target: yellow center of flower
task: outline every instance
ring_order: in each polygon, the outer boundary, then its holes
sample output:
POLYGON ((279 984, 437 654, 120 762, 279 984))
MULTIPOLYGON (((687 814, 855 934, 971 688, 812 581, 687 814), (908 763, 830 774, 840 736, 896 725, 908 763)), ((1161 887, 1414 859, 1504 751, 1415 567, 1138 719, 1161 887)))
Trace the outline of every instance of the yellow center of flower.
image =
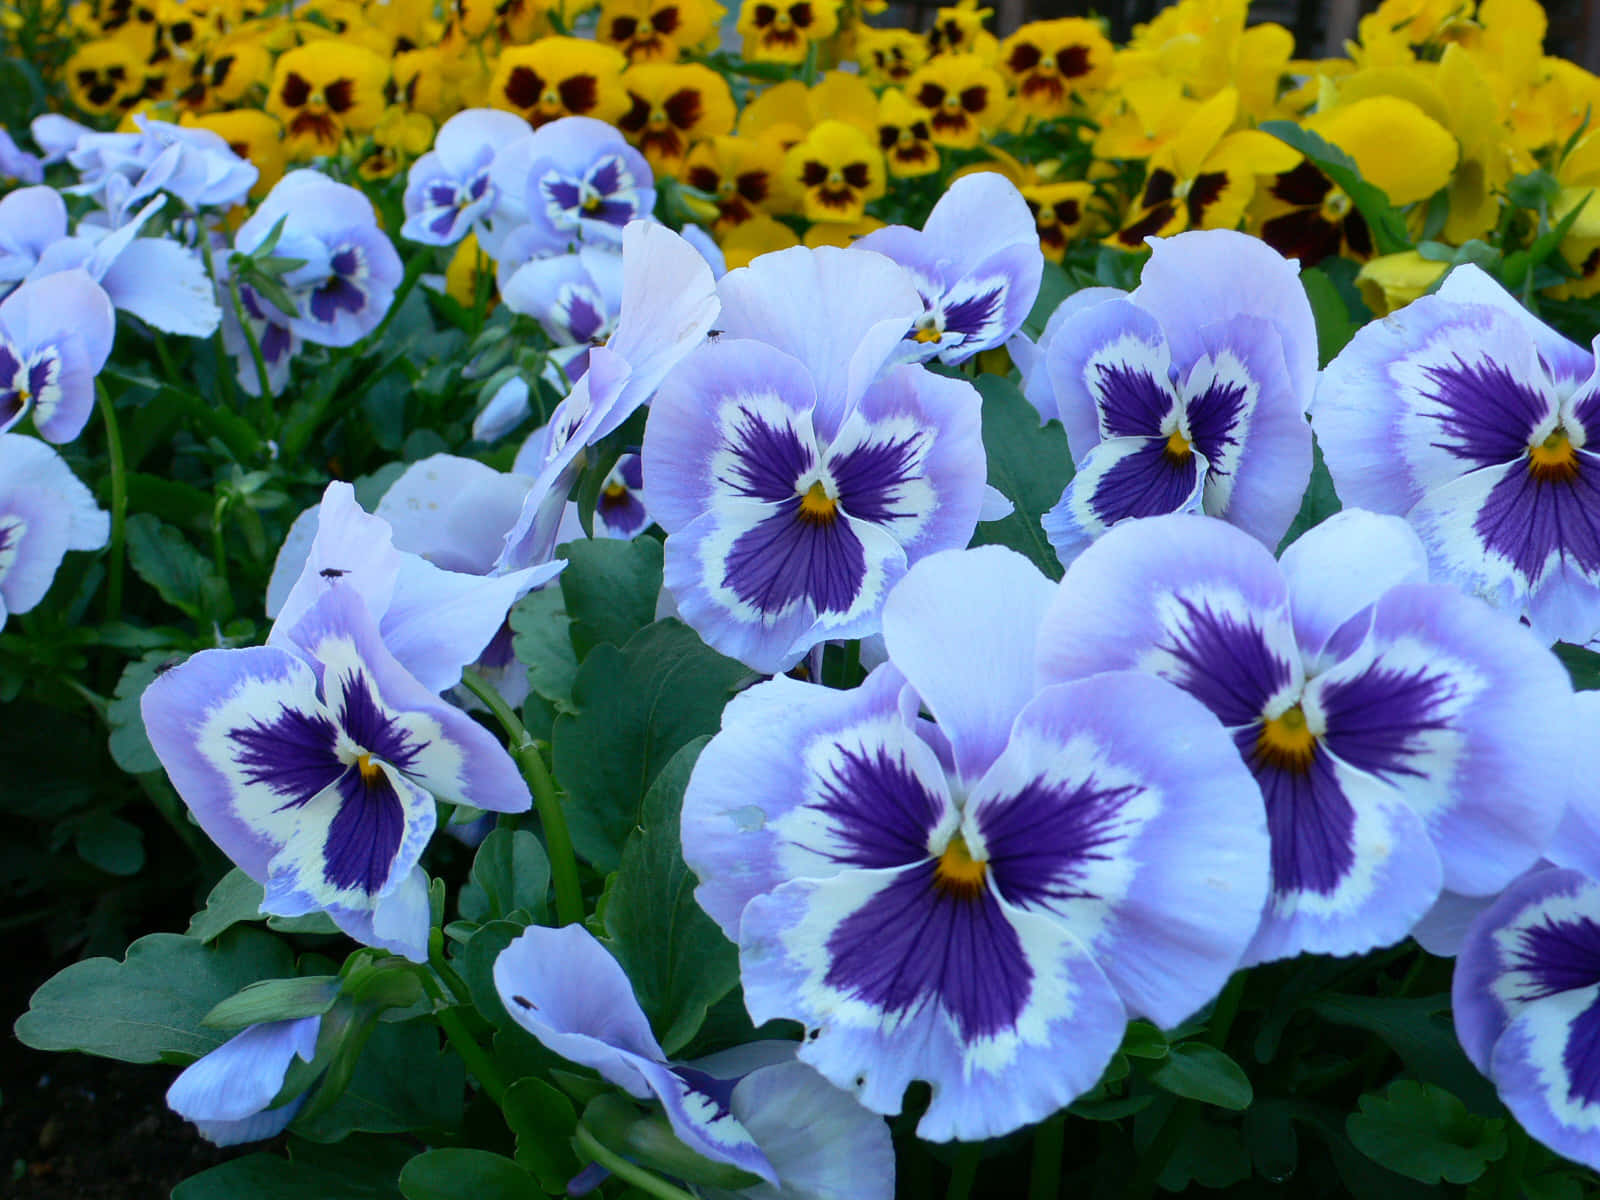
POLYGON ((620 483, 610 483, 603 490, 603 498, 616 503, 626 498, 628 494, 626 486, 620 483))
POLYGON ((541 95, 541 103, 548 107, 556 107, 560 102, 560 98, 558 93, 553 89, 548 89, 541 95))
POLYGON ((945 109, 953 112, 960 109, 961 105, 961 100, 959 95, 952 94, 946 96, 943 102, 943 106, 945 109))
POLYGON ((950 841, 940 856, 935 868, 935 886, 946 894, 969 899, 974 898, 981 892, 986 876, 987 862, 974 859, 963 837, 958 833, 950 841))
POLYGON ((585 212, 593 213, 600 209, 602 202, 601 197, 597 194, 590 194, 582 200, 582 207, 585 212))
POLYGON ((664 111, 656 110, 651 112, 649 119, 650 125, 658 128, 666 124, 667 117, 664 111))
POLYGON ((1050 72, 1056 70, 1056 60, 1054 55, 1046 55, 1040 61, 1038 65, 1039 69, 1046 72, 1050 72))
POLYGON ((370 785, 382 775, 381 766, 373 758, 371 754, 364 752, 357 757, 356 766, 363 782, 370 785))
POLYGON ((1548 482, 1571 481, 1578 473, 1577 452, 1565 430, 1559 426, 1541 442, 1529 447, 1529 471, 1537 480, 1548 482))
POLYGON ((942 335, 937 323, 931 316, 925 316, 916 322, 912 338, 916 343, 929 344, 938 342, 942 335))
POLYGON ((1263 723, 1256 747, 1258 756, 1270 765, 1303 773, 1309 769, 1313 759, 1316 740, 1299 705, 1294 705, 1278 716, 1267 720, 1263 723))
POLYGON ((1352 207, 1352 203, 1348 195, 1342 190, 1334 188, 1324 197, 1322 204, 1323 215, 1332 222, 1341 221, 1349 212, 1352 207))
POLYGON ((837 500, 829 496, 821 481, 813 483, 800 499, 800 515, 803 520, 819 524, 832 523, 837 517, 837 500))
POLYGON ((790 15, 786 12, 780 12, 775 19, 774 23, 777 29, 782 30, 787 30, 791 27, 792 21, 790 15))
POLYGON ((1180 462, 1188 459, 1192 453, 1190 441, 1176 428, 1169 435, 1164 450, 1164 455, 1169 459, 1180 462))

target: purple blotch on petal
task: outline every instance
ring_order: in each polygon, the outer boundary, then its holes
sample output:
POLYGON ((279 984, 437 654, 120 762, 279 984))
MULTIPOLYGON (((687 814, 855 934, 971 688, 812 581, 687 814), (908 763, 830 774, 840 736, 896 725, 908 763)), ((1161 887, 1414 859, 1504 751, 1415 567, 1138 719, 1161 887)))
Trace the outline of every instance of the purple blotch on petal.
POLYGON ((1159 435, 1162 422, 1172 409, 1175 397, 1170 387, 1139 368, 1119 363, 1100 363, 1098 367, 1098 406, 1106 437, 1133 436, 1155 437, 1159 435))
POLYGON ((375 896, 389 879, 405 830, 405 808, 388 774, 380 768, 368 772, 352 766, 339 782, 340 806, 329 825, 324 847, 324 877, 339 888, 359 888, 375 896))
POLYGON ((1580 453, 1575 473, 1570 479, 1542 480, 1532 470, 1512 468, 1490 491, 1474 522, 1474 529, 1488 549, 1506 556, 1529 581, 1537 583, 1552 555, 1561 554, 1587 573, 1600 572, 1600 485, 1600 459, 1580 453))
POLYGON ((1097 517, 1108 526, 1127 517, 1155 516, 1181 510, 1194 490, 1199 463, 1193 454, 1176 459, 1168 454, 1165 441, 1152 438, 1147 444, 1114 464, 1103 475, 1088 502, 1097 517))
POLYGON ((1421 750, 1413 745, 1414 737, 1448 728, 1449 722, 1436 716, 1454 695, 1455 685, 1448 676, 1423 669, 1397 670, 1374 664, 1361 674, 1328 683, 1320 692, 1319 701, 1326 718, 1325 742, 1329 750, 1348 764, 1392 780, 1394 776, 1420 776, 1424 773, 1410 762, 1421 750))
POLYGON ((822 802, 815 806, 835 823, 840 840, 849 847, 844 853, 819 850, 834 861, 867 868, 904 867, 927 858, 927 837, 943 814, 944 800, 930 793, 901 755, 893 756, 881 745, 870 754, 840 747, 840 759, 819 789, 822 802))
POLYGON ((1092 778, 1065 786, 1053 786, 1035 779, 1009 799, 985 804, 979 819, 996 887, 1007 901, 1024 906, 1097 897, 1074 884, 1086 864, 1112 858, 1105 850, 1125 837, 1126 804, 1141 790, 1135 785, 1104 787, 1092 778))
POLYGON ((732 478, 724 476, 720 481, 741 495, 774 503, 795 499, 797 480, 813 467, 814 455, 791 426, 773 426, 759 415, 747 409, 742 409, 730 436, 735 462, 731 469, 732 478))
POLYGON ((919 514, 895 507, 895 489, 919 476, 927 434, 920 431, 908 438, 875 440, 864 443, 830 460, 828 466, 838 485, 840 506, 852 516, 875 524, 915 517, 919 514))
POLYGON ((1522 384, 1503 364, 1478 362, 1469 365, 1457 353, 1454 367, 1427 365, 1422 368, 1436 387, 1428 395, 1442 410, 1436 416, 1445 438, 1433 444, 1476 467, 1502 464, 1523 455, 1534 428, 1548 416, 1548 402, 1542 394, 1522 384))
POLYGON ((1175 601, 1184 612, 1184 625, 1161 648, 1178 662, 1182 669, 1162 672, 1166 677, 1202 702, 1229 728, 1253 723, 1259 719, 1269 698, 1292 681, 1292 667, 1274 653, 1260 628, 1229 613, 1215 611, 1206 604, 1179 597, 1175 601))
POLYGON ((1355 863, 1353 840, 1356 813, 1339 785, 1331 759, 1320 747, 1315 749, 1310 762, 1303 768, 1280 766, 1265 761, 1257 751, 1260 727, 1251 727, 1235 733, 1235 741, 1260 786, 1265 804, 1270 845, 1273 886, 1276 892, 1307 891, 1325 895, 1335 892, 1355 863))
POLYGON ((820 613, 844 613, 854 605, 866 574, 866 550, 848 522, 837 517, 819 520, 807 517, 797 496, 780 506, 777 511, 737 537, 728 551, 723 581, 742 601, 768 613, 782 612, 798 599, 809 598, 820 613))

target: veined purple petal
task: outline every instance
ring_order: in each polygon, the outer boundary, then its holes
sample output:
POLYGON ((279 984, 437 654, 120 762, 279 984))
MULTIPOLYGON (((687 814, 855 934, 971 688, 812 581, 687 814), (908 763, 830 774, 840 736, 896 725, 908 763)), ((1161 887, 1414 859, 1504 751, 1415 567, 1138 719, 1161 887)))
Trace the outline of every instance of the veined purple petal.
POLYGON ((1043 527, 1062 564, 1068 565, 1098 538, 1123 519, 1200 511, 1208 466, 1204 458, 1192 450, 1174 457, 1165 438, 1119 437, 1098 442, 1080 462, 1078 472, 1068 484, 1056 506, 1041 519, 1043 527))
POLYGON ((1043 348, 1043 363, 1072 454, 1080 464, 1102 437, 1153 436, 1162 433, 1162 425, 1179 400, 1171 381, 1172 359, 1165 335, 1155 318, 1125 298, 1111 297, 1094 304, 1070 308, 1068 318, 1052 324, 1053 333, 1043 348))
POLYGON ((721 586, 735 595, 739 603, 765 618, 781 616, 796 605, 809 604, 818 614, 843 614, 854 608, 867 574, 866 551, 851 522, 838 517, 818 521, 805 512, 800 497, 791 497, 758 523, 735 537, 728 549, 721 586))
POLYGON ((406 812, 396 785, 404 786, 384 764, 375 764, 376 770, 349 768, 338 782, 339 804, 327 828, 323 872, 328 882, 341 890, 359 889, 373 896, 382 891, 390 878, 405 832, 406 812))

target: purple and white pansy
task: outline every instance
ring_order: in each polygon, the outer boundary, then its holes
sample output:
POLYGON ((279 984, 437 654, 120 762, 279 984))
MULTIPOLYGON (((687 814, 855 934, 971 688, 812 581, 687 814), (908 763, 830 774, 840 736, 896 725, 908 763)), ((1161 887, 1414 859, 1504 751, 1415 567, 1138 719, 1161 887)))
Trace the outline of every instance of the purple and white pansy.
POLYGON ((508 310, 535 318, 557 348, 550 355, 571 386, 587 369, 587 350, 592 346, 605 344, 615 330, 624 292, 622 256, 611 248, 584 246, 575 253, 530 260, 513 271, 501 284, 501 297, 508 310))
POLYGON ((82 269, 71 269, 28 281, 0 301, 0 433, 30 417, 41 438, 60 445, 78 437, 93 410, 95 379, 109 356, 115 334, 115 311, 105 291, 82 269))
POLYGON ((154 680, 142 696, 142 714, 153 748, 200 826, 245 873, 265 887, 262 911, 288 917, 323 910, 354 939, 425 961, 429 914, 426 876, 417 862, 437 822, 434 797, 488 811, 515 812, 530 808, 531 797, 510 757, 491 734, 414 678, 385 646, 376 621, 355 587, 330 587, 310 605, 280 645, 203 651, 154 680))
POLYGON ((1042 523, 1063 565, 1121 519, 1196 510, 1225 519, 1274 548, 1298 510, 1312 467, 1312 436, 1305 417, 1316 379, 1315 324, 1296 266, 1255 237, 1214 229, 1153 241, 1140 286, 1124 297, 1095 288, 1092 297, 1065 304, 1045 332, 1048 401, 1034 379, 1035 403, 1053 406, 1065 429, 1078 472, 1042 523))
POLYGON ((1267 961, 1305 952, 1351 954, 1398 941, 1427 913, 1442 889, 1478 897, 1499 891, 1543 853, 1577 784, 1571 771, 1577 721, 1566 671, 1528 630, 1449 586, 1427 583, 1425 552, 1403 521, 1347 509, 1296 540, 1278 564, 1261 544, 1219 520, 1183 514, 1132 522, 1107 534, 1069 567, 1041 633, 1041 665, 1046 679, 1076 679, 1107 670, 1137 669, 1167 678, 1203 702, 1225 726, 1260 787, 1271 837, 1272 896, 1246 961, 1267 961))
POLYGON ((613 125, 591 118, 574 116, 547 123, 497 157, 491 173, 501 195, 505 221, 517 245, 503 251, 491 250, 495 257, 512 256, 524 258, 565 252, 581 243, 618 245, 629 222, 649 218, 656 202, 653 175, 646 160, 613 125))
POLYGON ((14 434, 0 434, 0 630, 10 614, 28 612, 42 602, 68 550, 95 550, 105 545, 109 535, 109 515, 98 508, 90 490, 79 480, 58 453, 38 439, 14 434))
POLYGON ((1268 882, 1266 826, 1232 742, 1200 703, 1166 682, 1128 671, 1042 688, 1035 645, 1055 588, 1019 554, 991 547, 937 554, 914 566, 891 594, 881 620, 889 660, 850 692, 775 677, 734 698, 691 775, 682 815, 684 858, 701 880, 696 899, 740 947, 743 988, 752 1019, 791 1018, 808 1027, 799 1057, 876 1112, 895 1113, 911 1080, 928 1080, 933 1096, 917 1130, 926 1140, 982 1140, 1045 1118, 1093 1085, 1118 1045, 1130 1013, 1172 1027, 1204 1005, 1230 976, 1255 929, 1268 882))
POLYGON ((487 223, 501 205, 500 189, 494 183, 492 170, 497 157, 514 153, 516 147, 535 136, 526 122, 514 114, 492 109, 470 109, 457 113, 439 127, 433 147, 410 166, 403 202, 406 217, 400 236, 428 245, 445 246, 456 244, 469 232, 478 232, 481 241, 489 237, 487 223))
POLYGON ((647 506, 666 533, 664 578, 681 615, 711 646, 765 673, 787 669, 823 640, 866 636, 876 632, 884 599, 910 563, 935 551, 966 546, 985 500, 985 460, 979 430, 980 399, 971 384, 895 362, 907 325, 924 307, 911 276, 891 260, 869 251, 796 248, 762 257, 720 280, 722 336, 689 355, 665 381, 651 408, 642 450, 647 506))
POLYGON ((507 1012, 554 1053, 590 1068, 637 1099, 659 1101, 677 1138, 706 1159, 731 1165, 764 1180, 767 1185, 731 1194, 804 1200, 830 1200, 847 1195, 864 1200, 887 1200, 893 1194, 894 1158, 887 1127, 815 1072, 795 1062, 793 1042, 757 1042, 691 1062, 670 1062, 656 1039, 622 968, 581 924, 559 928, 530 927, 501 952, 492 968, 496 989, 507 1012))
POLYGON ((1361 329, 1325 372, 1312 409, 1312 422, 1337 490, 1346 503, 1405 516, 1426 545, 1434 575, 1528 620, 1544 641, 1586 642, 1600 633, 1600 457, 1589 444, 1600 436, 1600 380, 1593 355, 1543 325, 1475 265, 1454 270, 1437 292, 1361 329))
POLYGON ((885 254, 912 274, 926 307, 906 334, 901 356, 906 361, 937 360, 955 366, 981 351, 1000 346, 1020 328, 1037 297, 1044 261, 1033 216, 1016 186, 1000 174, 984 172, 956 179, 930 213, 921 232, 905 226, 886 226, 856 241, 856 247, 885 254))
POLYGON ((65 203, 56 189, 45 186, 30 186, 17 189, 0 198, 0 298, 7 294, 31 274, 45 250, 56 241, 67 236, 68 218, 65 203))

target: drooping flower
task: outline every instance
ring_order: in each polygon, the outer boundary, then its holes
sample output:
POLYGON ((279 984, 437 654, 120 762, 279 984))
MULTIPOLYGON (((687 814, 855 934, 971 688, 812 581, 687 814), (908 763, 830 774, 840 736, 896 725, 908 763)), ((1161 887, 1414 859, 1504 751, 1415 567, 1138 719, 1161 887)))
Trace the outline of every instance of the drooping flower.
POLYGON ((1014 552, 991 547, 936 555, 915 566, 892 592, 882 623, 889 661, 848 693, 777 677, 737 696, 694 767, 681 818, 685 859, 701 880, 695 898, 740 947, 743 990, 754 1020, 798 1019, 808 1030, 798 1056, 876 1112, 895 1113, 911 1080, 928 1080, 933 1094, 917 1131, 926 1140, 981 1140, 1045 1118, 1092 1085, 1115 1050, 1130 1012, 1170 1027, 1206 1003, 1235 967, 1256 923, 1266 884, 1266 833, 1242 763, 1212 716, 1171 684, 1126 672, 1040 689, 1034 641, 1054 588, 1014 552), (1183 743, 1181 759, 1161 747, 1183 743))
POLYGON ((933 140, 937 145, 957 149, 969 149, 977 146, 983 136, 999 127, 1011 107, 1004 80, 990 63, 976 54, 941 54, 922 67, 907 81, 906 92, 910 98, 928 112, 933 140))
POLYGON ((518 114, 536 128, 565 116, 584 116, 613 123, 628 110, 630 102, 620 77, 627 61, 616 49, 583 39, 564 37, 544 37, 529 45, 508 46, 498 56, 488 90, 489 104, 518 114))
POLYGON ((810 45, 832 36, 838 28, 840 0, 743 0, 736 30, 745 37, 745 54, 754 61, 800 64, 805 60, 810 45))
POLYGON ((271 1138, 284 1130, 303 1105, 303 1095, 276 1107, 273 1103, 295 1058, 309 1063, 314 1057, 322 1017, 313 1016, 251 1025, 185 1068, 165 1095, 169 1109, 195 1124, 202 1137, 217 1146, 228 1146, 271 1138))
POLYGON ((587 349, 605 344, 615 329, 623 298, 623 256, 604 247, 584 246, 577 253, 529 261, 515 270, 501 285, 501 299, 512 311, 535 318, 558 348, 549 355, 570 382, 576 382, 587 369, 587 349))
POLYGON ((1182 514, 1125 523, 1086 551, 1070 566, 1040 633, 1041 670, 1048 680, 1076 679, 1107 670, 1140 669, 1166 678, 1194 695, 1222 720, 1260 787, 1272 842, 1273 894, 1247 959, 1263 962, 1304 952, 1349 954, 1396 942, 1430 909, 1443 886, 1465 895, 1493 894, 1538 860, 1579 781, 1561 765, 1571 761, 1575 723, 1569 682, 1561 665, 1526 629, 1450 587, 1426 582, 1426 555, 1403 521, 1348 509, 1304 535, 1275 563, 1266 547, 1220 521, 1182 514))
POLYGON ((980 352, 1002 344, 1020 328, 1037 296, 1043 263, 1031 212, 1015 186, 1000 174, 984 172, 956 179, 934 207, 921 231, 893 225, 866 235, 857 243, 860 248, 884 254, 911 273, 927 306, 906 335, 908 361, 935 359, 954 366, 980 352))
POLYGON ((283 123, 290 155, 297 159, 335 154, 346 132, 365 133, 375 128, 384 111, 384 85, 390 72, 386 60, 356 42, 327 39, 310 42, 287 51, 276 60, 265 109, 283 123))
POLYGON ((489 811, 525 811, 532 799, 506 751, 487 731, 413 678, 384 646, 375 620, 356 589, 331 586, 312 604, 288 634, 286 645, 203 651, 157 678, 141 697, 142 714, 153 748, 197 822, 236 864, 265 888, 262 911, 288 916, 324 911, 355 939, 424 962, 429 919, 426 876, 417 862, 435 827, 435 797, 489 811))
POLYGON ((1063 115, 1070 110, 1074 96, 1085 97, 1104 84, 1109 75, 1113 49, 1097 21, 1070 17, 1026 23, 1000 46, 1000 64, 1014 84, 1018 106, 1028 114, 1046 119, 1063 115))
POLYGON ((10 614, 30 611, 44 599, 67 550, 95 550, 105 545, 109 535, 109 516, 98 508, 92 494, 57 453, 43 442, 21 435, 0 433, 0 630, 10 614))
POLYGON ((86 272, 74 268, 27 281, 0 301, 0 433, 12 428, 29 416, 41 437, 56 444, 72 441, 81 432, 94 406, 94 380, 109 356, 115 332, 115 315, 110 299, 86 272))
POLYGON ((208 129, 176 125, 135 114, 133 121, 137 131, 86 135, 67 156, 68 162, 80 171, 80 183, 71 189, 74 193, 96 195, 104 208, 128 211, 158 192, 168 193, 189 210, 230 207, 242 202, 259 177, 258 169, 238 155, 220 135, 208 129))
POLYGON ((841 121, 827 120, 817 124, 787 153, 784 170, 791 187, 802 195, 804 215, 813 222, 853 222, 863 217, 865 204, 884 195, 886 188, 882 155, 869 134, 857 126, 841 121))
POLYGON ((1473 1064, 1492 1081, 1503 1102, 1528 1133, 1563 1156, 1600 1168, 1600 1065, 1595 1054, 1600 1017, 1600 882, 1578 870, 1553 869, 1534 873, 1516 882, 1473 924, 1458 956, 1452 991, 1452 1011, 1460 1044, 1473 1064))
POLYGON ((734 124, 735 106, 726 80, 716 72, 698 63, 677 64, 661 63, 632 67, 622 79, 630 99, 630 108, 616 122, 643 154, 657 173, 679 174, 690 146, 697 141, 729 134, 734 124))
POLYGON ((713 1195, 781 1196, 789 1200, 827 1200, 847 1194, 860 1200, 889 1200, 894 1190, 894 1154, 886 1125, 812 1070, 794 1061, 794 1042, 756 1042, 691 1062, 671 1062, 656 1039, 622 968, 581 924, 556 929, 530 926, 499 954, 493 968, 495 987, 508 1014, 553 1052, 592 1069, 639 1100, 659 1101, 677 1139, 707 1159, 735 1166, 764 1179, 768 1185, 734 1193, 713 1189, 713 1195))
POLYGON ((1468 265, 1454 270, 1438 291, 1363 329, 1327 368, 1311 411, 1336 488, 1346 503, 1405 516, 1427 546, 1433 574, 1528 620, 1543 639, 1583 642, 1600 633, 1600 458, 1587 446, 1600 431, 1600 400, 1592 356, 1539 322, 1477 267, 1468 265))
POLYGON ((892 366, 909 325, 924 309, 911 276, 880 255, 854 250, 796 248, 761 258, 720 281, 722 335, 687 357, 664 383, 651 408, 642 453, 649 511, 667 533, 665 579, 683 617, 710 645, 762 671, 786 670, 820 641, 874 633, 885 596, 910 562, 941 549, 966 545, 984 496, 984 462, 978 430, 979 398, 971 385, 908 365, 892 366))
POLYGON ((513 152, 518 143, 533 139, 526 123, 513 114, 491 109, 468 109, 454 115, 439 128, 432 149, 414 162, 408 174, 404 201, 406 220, 400 232, 403 237, 430 245, 453 245, 470 231, 480 231, 501 200, 492 175, 496 158, 513 152))
POLYGON ((1140 286, 1123 298, 1096 291, 1062 307, 1047 328, 1046 372, 1078 471, 1043 522, 1063 564, 1121 519, 1189 509, 1222 517, 1275 547, 1297 512, 1312 466, 1311 432, 1304 417, 1316 378, 1316 326, 1295 266, 1255 238, 1218 229, 1155 242, 1140 286))

